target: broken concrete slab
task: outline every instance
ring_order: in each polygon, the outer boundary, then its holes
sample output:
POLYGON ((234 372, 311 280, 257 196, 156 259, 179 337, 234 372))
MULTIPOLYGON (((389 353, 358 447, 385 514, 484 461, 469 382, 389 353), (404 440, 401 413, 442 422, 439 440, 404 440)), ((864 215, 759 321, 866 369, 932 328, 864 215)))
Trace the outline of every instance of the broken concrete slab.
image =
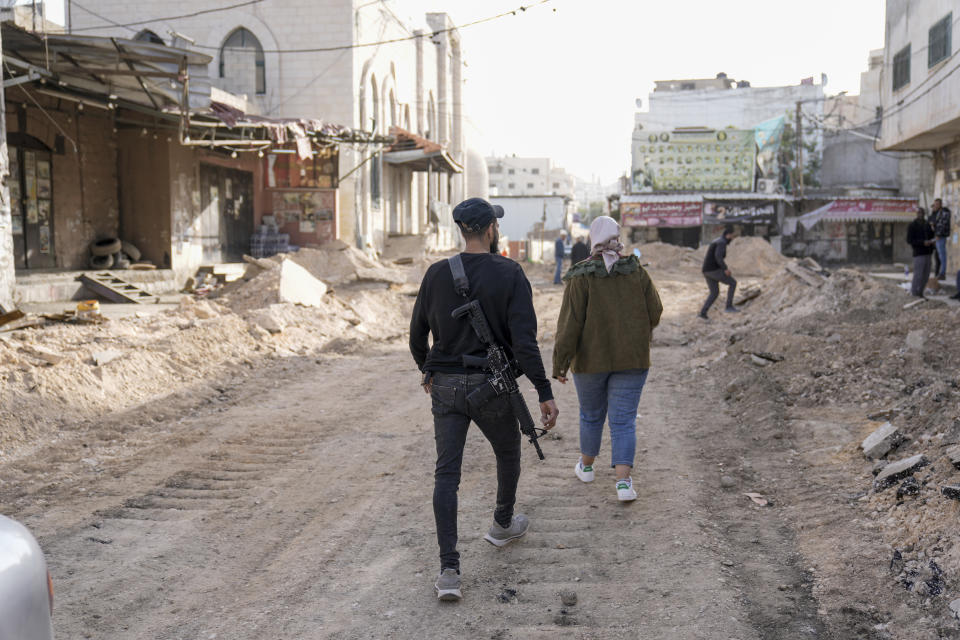
POLYGON ((118 358, 123 355, 123 352, 115 350, 105 350, 92 353, 91 356, 96 366, 102 366, 118 358))
POLYGON ((755 354, 750 354, 750 359, 753 364, 760 367, 765 367, 769 365, 774 363, 774 361, 761 357, 755 354))
POLYGON ((40 347, 32 346, 25 346, 20 348, 20 351, 35 358, 52 365, 58 364, 67 358, 64 356, 40 347))
POLYGON ((881 458, 902 443, 904 438, 897 428, 889 422, 886 422, 874 431, 862 442, 861 447, 867 458, 874 459, 881 458))
POLYGON ((286 325, 285 321, 273 306, 254 310, 249 316, 249 320, 270 333, 281 333, 286 325))
POLYGON ((955 618, 960 619, 960 599, 956 599, 949 603, 949 607, 955 618))
POLYGON ((908 458, 890 463, 878 474, 874 483, 874 487, 879 491, 890 487, 898 481, 905 478, 915 472, 915 471, 928 465, 930 461, 922 454, 918 454, 908 458))
POLYGON ((316 278, 303 267, 291 260, 284 260, 280 266, 279 301, 314 307, 323 305, 323 297, 328 291, 327 285, 316 278))
POLYGON ((407 280, 406 274, 398 270, 381 267, 373 267, 367 268, 361 267, 356 269, 356 276, 358 281, 369 281, 393 284, 405 284, 407 280))

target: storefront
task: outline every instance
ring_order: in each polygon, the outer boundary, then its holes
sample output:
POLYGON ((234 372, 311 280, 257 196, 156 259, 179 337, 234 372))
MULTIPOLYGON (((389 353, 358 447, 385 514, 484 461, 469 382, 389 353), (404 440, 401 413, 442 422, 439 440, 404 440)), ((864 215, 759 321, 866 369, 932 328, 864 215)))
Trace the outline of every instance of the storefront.
POLYGON ((784 254, 798 257, 810 257, 829 263, 887 264, 893 262, 908 262, 911 255, 910 247, 906 243, 906 228, 916 216, 917 200, 907 198, 846 198, 832 200, 801 216, 784 219, 784 254))
POLYGON ((620 199, 621 222, 622 226, 631 228, 631 240, 635 242, 652 242, 657 241, 695 248, 699 246, 703 219, 703 197, 694 195, 675 196, 667 195, 625 195, 620 199))
POLYGON ((338 238, 337 214, 339 157, 338 146, 320 148, 312 157, 302 159, 294 152, 281 149, 266 154, 263 159, 264 189, 263 216, 258 223, 276 227, 279 233, 288 235, 290 244, 297 246, 321 245, 338 238))

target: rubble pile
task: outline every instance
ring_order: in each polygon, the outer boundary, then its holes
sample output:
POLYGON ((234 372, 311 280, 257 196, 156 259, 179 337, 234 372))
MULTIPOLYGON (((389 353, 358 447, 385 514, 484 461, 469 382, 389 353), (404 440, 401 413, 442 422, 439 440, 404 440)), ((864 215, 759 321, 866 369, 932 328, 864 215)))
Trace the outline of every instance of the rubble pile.
POLYGON ((246 277, 216 291, 213 300, 184 295, 177 306, 95 324, 50 324, 37 328, 24 328, 0 332, 0 458, 56 436, 57 428, 72 421, 138 405, 177 392, 203 391, 206 382, 236 366, 254 366, 259 359, 318 353, 347 353, 365 342, 397 339, 405 334, 416 287, 404 284, 409 277, 405 269, 387 267, 352 249, 313 250, 251 262, 246 277))
POLYGON ((700 364, 728 383, 727 401, 759 433, 780 428, 751 414, 749 409, 757 394, 768 396, 785 416, 830 410, 854 417, 855 431, 863 433, 836 455, 862 483, 857 498, 892 549, 890 574, 895 583, 925 599, 956 592, 960 579, 960 549, 955 535, 960 509, 960 441, 960 317, 956 309, 934 301, 910 308, 911 297, 897 286, 845 268, 825 276, 792 262, 759 284, 763 293, 745 305, 746 312, 732 327, 699 329, 714 340, 725 340, 726 350, 700 364))

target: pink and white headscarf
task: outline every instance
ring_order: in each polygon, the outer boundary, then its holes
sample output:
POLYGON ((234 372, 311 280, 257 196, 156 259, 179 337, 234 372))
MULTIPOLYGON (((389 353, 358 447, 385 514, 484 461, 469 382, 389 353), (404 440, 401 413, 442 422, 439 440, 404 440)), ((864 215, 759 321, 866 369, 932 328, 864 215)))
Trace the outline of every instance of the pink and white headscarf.
POLYGON ((614 264, 621 258, 620 253, 624 247, 619 238, 620 226, 613 218, 606 216, 598 216, 591 224, 590 230, 591 254, 593 258, 601 257, 609 274, 614 264))

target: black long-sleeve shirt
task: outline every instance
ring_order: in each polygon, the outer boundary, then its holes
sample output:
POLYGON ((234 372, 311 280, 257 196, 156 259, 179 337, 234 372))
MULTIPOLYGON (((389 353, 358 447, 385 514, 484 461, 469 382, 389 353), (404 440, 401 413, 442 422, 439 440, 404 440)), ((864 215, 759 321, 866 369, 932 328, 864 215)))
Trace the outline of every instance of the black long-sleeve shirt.
MULTIPOLYGON (((550 382, 545 373, 537 340, 537 321, 532 299, 532 289, 520 265, 510 259, 494 254, 462 253, 462 260, 469 283, 469 297, 480 303, 497 343, 505 349, 508 358, 515 358, 524 373, 537 389, 540 403, 553 398, 550 382)), ((485 357, 487 352, 466 318, 454 319, 450 313, 467 301, 455 291, 451 269, 445 260, 431 265, 423 278, 412 316, 410 330, 410 350, 421 371, 456 373, 478 372, 463 366, 462 355, 485 357), (428 347, 428 337, 432 333, 433 345, 428 347)))
POLYGON ((720 270, 726 271, 728 268, 725 261, 726 251, 729 242, 723 235, 713 241, 708 247, 702 268, 703 273, 720 270))
POLYGON ((926 242, 935 238, 934 230, 930 224, 923 218, 917 218, 908 226, 907 235, 907 242, 913 249, 913 256, 931 255, 935 248, 931 245, 927 245, 926 242))

